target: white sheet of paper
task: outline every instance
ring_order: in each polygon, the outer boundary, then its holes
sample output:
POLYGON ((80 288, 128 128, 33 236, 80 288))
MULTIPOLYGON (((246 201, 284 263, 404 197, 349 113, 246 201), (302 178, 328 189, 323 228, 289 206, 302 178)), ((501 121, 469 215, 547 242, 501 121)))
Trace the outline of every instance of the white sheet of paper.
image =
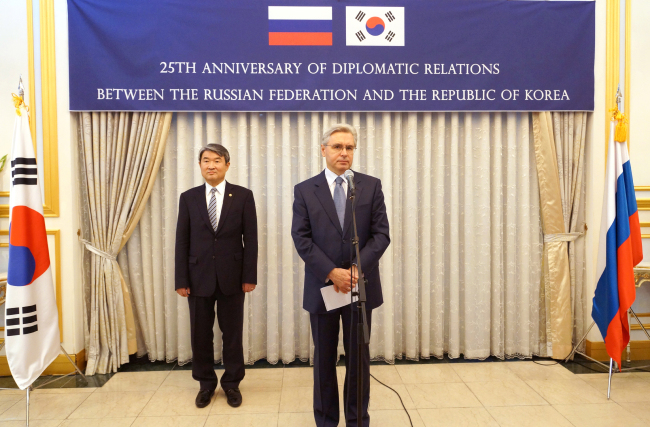
MULTIPOLYGON (((341 292, 336 292, 333 285, 332 285, 321 288, 321 291, 325 305, 327 310, 330 311, 343 306, 350 304, 350 293, 344 294, 341 292)), ((355 303, 358 299, 357 296, 353 296, 353 300, 355 303)))

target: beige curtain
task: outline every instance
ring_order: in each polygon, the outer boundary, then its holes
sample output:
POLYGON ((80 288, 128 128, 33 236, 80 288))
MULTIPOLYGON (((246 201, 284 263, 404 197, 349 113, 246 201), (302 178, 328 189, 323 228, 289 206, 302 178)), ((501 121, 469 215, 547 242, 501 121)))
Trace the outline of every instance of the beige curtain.
POLYGON ((165 149, 165 145, 173 113, 151 112, 86 112, 79 114, 79 137, 82 172, 82 221, 84 231, 82 239, 88 251, 85 255, 84 268, 85 311, 84 326, 87 363, 86 374, 114 372, 137 350, 136 330, 130 293, 116 259, 118 253, 128 240, 141 216, 154 184, 165 149))
POLYGON ((577 112, 558 113, 542 112, 533 114, 533 129, 536 161, 540 193, 540 203, 544 236, 542 292, 545 296, 546 306, 540 313, 540 319, 543 324, 541 329, 546 332, 550 346, 547 353, 556 359, 563 359, 570 353, 574 337, 581 337, 584 331, 583 308, 584 300, 585 256, 584 235, 585 229, 585 194, 584 161, 587 113, 577 112))

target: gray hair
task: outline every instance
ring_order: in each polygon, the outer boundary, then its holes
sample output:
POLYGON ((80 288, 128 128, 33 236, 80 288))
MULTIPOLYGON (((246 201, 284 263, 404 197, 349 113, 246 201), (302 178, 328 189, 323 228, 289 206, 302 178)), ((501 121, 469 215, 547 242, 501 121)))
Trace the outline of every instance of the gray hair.
POLYGON ((201 162, 202 155, 206 151, 210 151, 214 153, 223 158, 226 164, 230 162, 230 156, 228 150, 223 146, 219 144, 207 144, 206 146, 202 147, 199 153, 199 162, 201 162))
POLYGON ((355 147, 357 146, 357 134, 356 129, 352 126, 348 124, 343 123, 339 123, 332 126, 325 131, 324 132, 321 141, 321 146, 327 145, 332 134, 339 132, 348 133, 352 135, 355 147))

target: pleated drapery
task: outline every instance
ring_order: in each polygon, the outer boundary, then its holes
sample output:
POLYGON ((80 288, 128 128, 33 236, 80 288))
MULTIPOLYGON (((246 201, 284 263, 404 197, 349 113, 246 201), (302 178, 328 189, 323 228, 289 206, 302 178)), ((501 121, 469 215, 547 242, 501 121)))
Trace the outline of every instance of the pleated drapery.
POLYGON ((584 333, 583 311, 585 266, 585 200, 586 183, 584 177, 584 161, 587 113, 558 113, 542 112, 533 114, 534 139, 544 237, 544 262, 543 285, 547 303, 544 311, 546 328, 551 347, 548 354, 556 359, 565 359, 571 351, 573 340, 584 333))
MULTIPOLYGON (((542 243, 539 196, 530 113, 177 113, 172 121, 161 169, 137 228, 117 258, 133 296, 139 354, 154 360, 187 362, 191 360, 188 303, 174 292, 174 240, 179 193, 204 183, 198 167, 198 150, 207 143, 221 143, 229 149, 232 161, 226 180, 252 189, 257 204, 259 236, 258 288, 245 298, 244 351, 247 364, 265 358, 271 363, 310 359, 312 351, 308 313, 302 309, 303 265, 294 248, 290 233, 294 185, 324 170, 319 144, 322 131, 336 122, 348 122, 359 130, 359 142, 352 169, 381 178, 393 240, 380 263, 385 304, 374 311, 370 350, 373 360, 415 359, 444 356, 469 358, 546 356, 551 344, 547 340, 542 283, 542 243)), ((215 360, 221 360, 221 335, 215 323, 215 360)))
POLYGON ((129 287, 123 279, 116 256, 129 238, 141 216, 159 170, 173 113, 103 112, 99 113, 79 113, 79 139, 82 176, 80 187, 82 196, 81 219, 83 232, 82 239, 88 251, 84 253, 84 326, 87 361, 86 374, 116 372, 120 365, 129 361, 129 354, 135 353, 137 348, 136 330, 129 287))

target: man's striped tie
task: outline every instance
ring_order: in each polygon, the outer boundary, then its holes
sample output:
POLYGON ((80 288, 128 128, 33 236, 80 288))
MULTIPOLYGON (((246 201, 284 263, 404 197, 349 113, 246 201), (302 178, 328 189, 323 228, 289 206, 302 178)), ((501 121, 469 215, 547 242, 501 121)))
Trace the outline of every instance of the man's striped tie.
POLYGON ((208 208, 209 217, 214 230, 215 232, 217 229, 218 223, 217 219, 216 206, 216 204, 217 206, 215 193, 217 189, 212 187, 211 192, 211 196, 208 208))

